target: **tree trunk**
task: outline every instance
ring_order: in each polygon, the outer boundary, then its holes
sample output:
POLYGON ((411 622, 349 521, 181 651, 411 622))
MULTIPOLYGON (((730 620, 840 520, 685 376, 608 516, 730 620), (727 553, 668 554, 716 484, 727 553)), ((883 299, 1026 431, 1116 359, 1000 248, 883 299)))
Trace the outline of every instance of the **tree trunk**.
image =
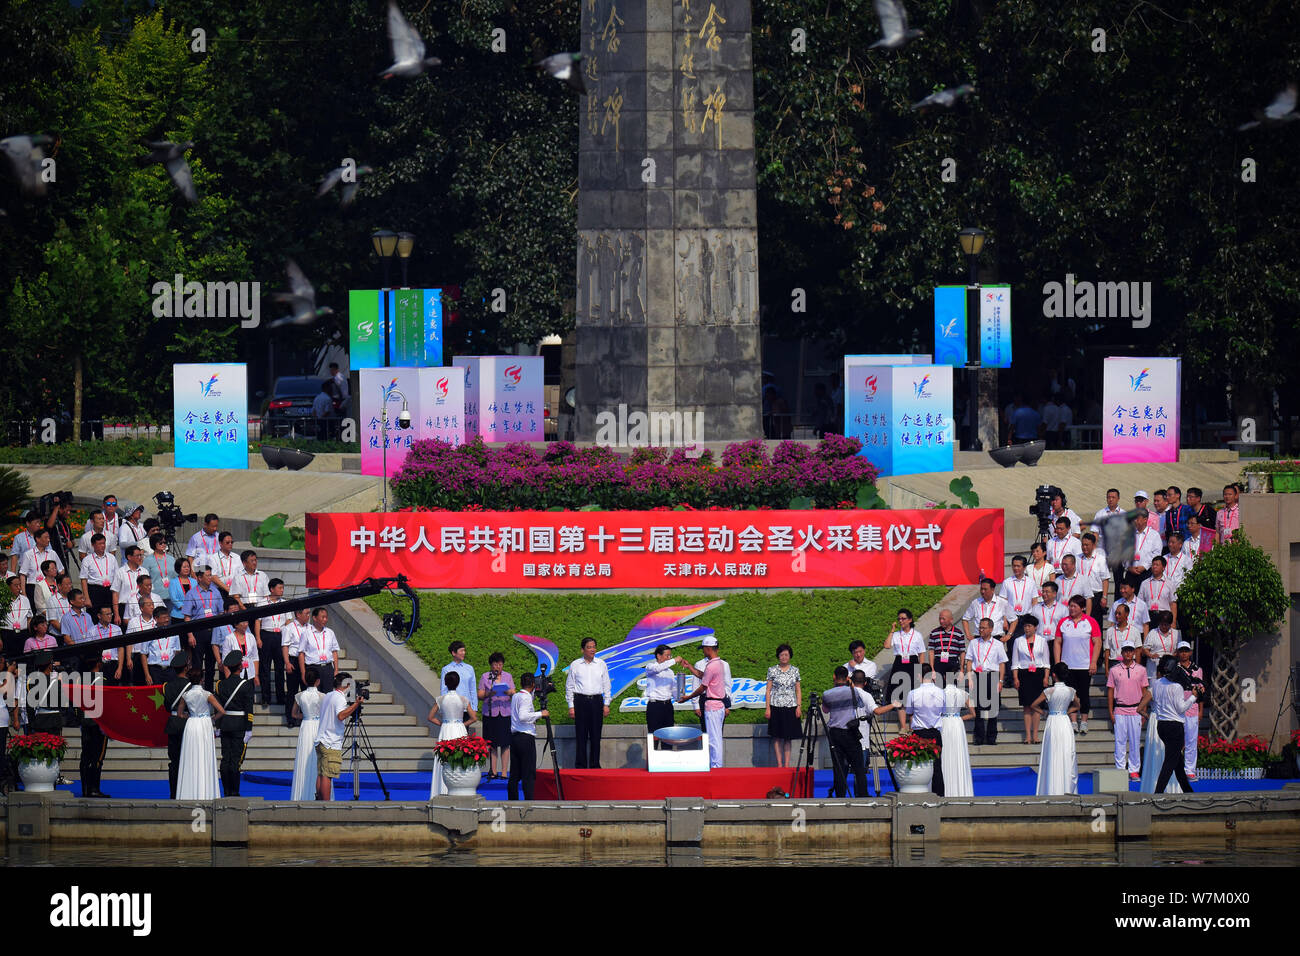
POLYGON ((1225 646, 1215 651, 1210 693, 1210 722, 1213 737, 1230 741, 1235 739, 1240 715, 1241 695, 1240 678, 1238 668, 1238 649, 1235 645, 1225 646))
POLYGON ((73 426, 73 441, 77 444, 81 444, 83 401, 83 388, 84 382, 82 358, 79 352, 73 356, 74 387, 73 426))

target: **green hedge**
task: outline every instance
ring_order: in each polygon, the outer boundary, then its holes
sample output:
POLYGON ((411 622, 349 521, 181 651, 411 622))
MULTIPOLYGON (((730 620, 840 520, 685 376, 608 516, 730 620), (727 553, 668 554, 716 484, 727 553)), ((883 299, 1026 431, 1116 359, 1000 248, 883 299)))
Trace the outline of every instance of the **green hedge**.
POLYGON ((154 454, 168 454, 173 452, 172 442, 159 439, 119 439, 108 441, 89 441, 79 444, 66 442, 19 447, 0 447, 0 462, 15 464, 130 466, 151 466, 154 454))
MULTIPOLYGON (((832 669, 848 660, 848 643, 855 638, 864 640, 870 657, 880 650, 901 606, 909 608, 918 618, 948 593, 946 587, 912 587, 796 592, 747 592, 724 595, 726 603, 691 622, 714 629, 734 678, 762 679, 775 660, 775 649, 782 641, 794 647, 794 663, 801 669, 804 695, 830 687, 832 669)), ((516 676, 537 667, 533 653, 511 637, 515 632, 554 641, 560 649, 561 669, 580 656, 580 639, 595 636, 601 649, 618 643, 642 616, 659 608, 705 603, 714 599, 706 594, 633 595, 629 594, 564 595, 470 595, 454 593, 422 593, 421 626, 409 646, 436 671, 449 661, 448 644, 457 638, 467 644, 467 660, 479 676, 487 667, 490 654, 499 650, 506 656, 506 670, 516 676)), ((611 705, 610 723, 644 723, 644 714, 619 714, 619 701, 637 691, 635 684, 611 705)), ((393 597, 385 595, 366 599, 377 613, 388 613, 400 606, 393 597)), ((729 721, 762 722, 762 709, 735 709, 729 721)), ((703 656, 698 643, 676 650, 692 662, 703 656)), ((562 699, 552 705, 554 720, 569 723, 562 699)), ((556 683, 562 689, 562 673, 556 683)))

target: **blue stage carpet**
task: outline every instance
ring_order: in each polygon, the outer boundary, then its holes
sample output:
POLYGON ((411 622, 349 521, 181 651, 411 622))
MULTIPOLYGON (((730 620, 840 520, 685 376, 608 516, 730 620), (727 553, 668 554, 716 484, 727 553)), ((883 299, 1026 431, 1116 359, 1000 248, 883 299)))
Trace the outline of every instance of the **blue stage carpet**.
MULTIPOLYGON (((1013 769, 974 769, 973 776, 976 797, 1009 796, 1033 796, 1036 789, 1037 775, 1034 769, 1026 767, 1013 769)), ((291 780, 291 772, 245 773, 242 778, 241 796, 283 801, 287 799, 291 780)), ((167 799, 168 791, 167 780, 142 780, 106 779, 102 784, 113 798, 167 799)), ((429 773, 395 773, 383 775, 392 800, 427 801, 430 782, 429 773)), ((1215 781, 1201 780, 1194 784, 1197 792, 1255 791, 1280 789, 1290 781, 1265 779, 1257 781, 1215 781)), ((507 797, 505 780, 483 780, 477 792, 487 800, 504 801, 507 797)), ((383 800, 384 796, 373 773, 363 773, 361 777, 361 800, 383 800)), ((815 773, 815 797, 828 797, 832 781, 832 771, 822 770, 815 773)), ((338 799, 352 799, 351 776, 345 773, 337 782, 338 799)), ((1082 775, 1079 781, 1080 794, 1092 794, 1092 775, 1082 775)), ((881 782, 884 793, 893 792, 887 775, 882 768, 881 782)), ((59 787, 80 796, 80 783, 59 787)), ((1135 782, 1130 785, 1130 791, 1136 792, 1139 786, 1135 782)), ((872 785, 872 777, 869 773, 867 782, 872 785)))

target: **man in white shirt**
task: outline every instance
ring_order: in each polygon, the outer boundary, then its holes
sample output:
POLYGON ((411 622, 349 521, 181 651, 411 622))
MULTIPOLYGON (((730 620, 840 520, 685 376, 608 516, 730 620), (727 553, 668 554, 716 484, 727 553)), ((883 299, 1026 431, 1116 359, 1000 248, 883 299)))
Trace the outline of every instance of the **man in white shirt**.
POLYGON ((220 545, 219 550, 213 555, 209 556, 207 560, 213 574, 213 583, 225 594, 230 595, 236 575, 241 567, 238 555, 233 552, 233 535, 229 532, 222 532, 219 537, 220 545))
POLYGON ((60 573, 52 559, 41 564, 42 578, 36 583, 34 598, 32 605, 34 612, 49 616, 49 607, 57 590, 57 577, 60 573))
POLYGON ((113 622, 119 626, 123 626, 123 614, 126 604, 134 599, 138 593, 138 578, 142 573, 143 552, 137 545, 129 545, 124 550, 125 565, 118 570, 114 577, 112 586, 111 605, 113 612, 113 622))
POLYGON ((41 527, 34 536, 34 547, 24 552, 20 562, 19 573, 23 589, 26 593, 29 601, 34 598, 35 584, 44 576, 39 568, 46 561, 53 560, 59 572, 64 570, 63 563, 50 543, 50 529, 41 527))
POLYGON ((1146 603, 1149 614, 1153 615, 1158 611, 1171 611, 1175 625, 1177 621, 1177 586, 1166 576, 1166 559, 1159 554, 1150 559, 1152 576, 1142 582, 1137 595, 1146 603))
POLYGON ((975 746, 996 745, 998 729, 997 722, 1000 700, 1000 689, 1003 683, 1008 656, 1002 641, 998 640, 994 632, 996 621, 986 616, 978 620, 978 638, 967 647, 967 658, 972 670, 971 680, 975 714, 973 733, 973 742, 975 746))
POLYGON ((121 518, 118 508, 118 501, 115 493, 103 497, 103 513, 105 521, 104 530, 106 537, 114 541, 118 540, 121 524, 121 518))
MULTIPOLYGON (((253 632, 260 642, 261 663, 262 671, 263 705, 271 706, 273 696, 276 707, 285 705, 285 680, 287 668, 284 646, 285 629, 294 620, 291 612, 280 612, 256 620, 253 632)), ((284 583, 281 578, 268 580, 266 590, 267 598, 265 604, 267 608, 283 602, 284 583)))
POLYGON ((1121 658, 1123 645, 1131 642, 1136 649, 1141 646, 1144 639, 1141 628, 1132 624, 1129 619, 1130 605, 1120 604, 1116 606, 1114 620, 1107 632, 1107 637, 1104 643, 1103 653, 1105 670, 1108 674, 1110 667, 1121 658))
POLYGON ((202 529, 192 535, 186 547, 186 555, 192 559, 192 568, 196 573, 201 563, 206 565, 208 559, 218 551, 220 547, 218 534, 219 518, 215 513, 209 513, 204 516, 202 529))
POLYGON ((22 555, 27 551, 35 547, 35 534, 43 525, 41 516, 36 511, 29 511, 26 516, 26 528, 15 536, 11 549, 10 561, 7 566, 9 573, 17 574, 20 568, 22 555))
MULTIPOLYGON (((179 635, 174 634, 170 636, 149 640, 145 646, 146 662, 150 683, 164 683, 178 676, 173 669, 171 662, 181 651, 179 635)), ((166 607, 160 605, 152 611, 152 629, 165 628, 171 624, 171 617, 166 607)), ((142 622, 144 618, 132 623, 132 627, 142 622)))
POLYGON ((875 678, 878 670, 875 662, 866 658, 865 642, 856 639, 850 642, 849 649, 852 658, 844 665, 851 676, 854 671, 861 671, 870 681, 875 678))
POLYGON ((998 594, 1010 607, 1016 616, 1027 613, 1039 596, 1039 590, 1028 577, 1026 573, 1027 561, 1023 555, 1015 555, 1012 560, 1012 574, 1002 582, 998 594))
POLYGON ((648 734, 653 734, 656 730, 675 725, 673 702, 677 695, 677 680, 672 668, 679 663, 685 663, 679 656, 673 656, 670 645, 662 644, 656 647, 653 661, 645 664, 646 680, 646 726, 648 734))
MULTIPOLYGON (((132 651, 130 664, 133 672, 134 682, 137 686, 147 686, 155 682, 149 666, 149 645, 155 643, 142 637, 131 645, 132 651)), ((141 634, 145 631, 154 629, 154 602, 150 596, 141 595, 133 617, 128 619, 123 634, 141 634)))
MULTIPOLYGON (((944 692, 935 683, 935 673, 931 671, 923 674, 921 686, 908 694, 906 705, 910 724, 916 736, 934 741, 941 747, 940 721, 944 707, 944 692)), ((940 755, 934 761, 934 771, 931 788, 932 792, 941 797, 945 794, 942 770, 942 760, 940 755)))
POLYGON ((1040 620, 1038 633, 1050 642, 1055 633, 1056 626, 1068 615, 1068 604, 1058 599, 1059 587, 1055 582, 1049 582, 1043 586, 1040 602, 1035 605, 1031 613, 1040 620))
POLYGON ((2 637, 3 649, 6 657, 14 657, 23 653, 23 646, 26 640, 28 627, 33 614, 33 608, 31 603, 23 592, 20 578, 16 575, 11 575, 5 580, 11 594, 10 603, 4 617, 2 637))
POLYGON ((1120 587, 1121 597, 1111 607, 1107 617, 1109 621, 1114 622, 1115 608, 1122 604, 1128 605, 1130 609, 1130 619, 1134 625, 1142 627, 1142 632, 1145 637, 1151 621, 1151 615, 1145 601, 1135 595, 1136 580, 1132 575, 1128 575, 1121 582, 1120 587))
POLYGON ((611 692, 608 668, 604 661, 596 657, 596 640, 587 636, 581 642, 582 656, 571 663, 566 682, 566 699, 570 718, 575 719, 575 767, 579 769, 600 769, 600 742, 604 716, 608 716, 611 692))
POLYGON ((1104 535, 1104 526, 1106 518, 1125 514, 1124 510, 1119 507, 1120 494, 1117 488, 1109 488, 1106 493, 1106 507, 1099 510, 1095 513, 1091 529, 1096 535, 1104 535))
MULTIPOLYGON (((987 618, 992 621, 992 635, 1000 639, 1005 635, 1007 621, 1015 621, 1015 615, 1005 600, 995 593, 996 583, 990 578, 983 578, 980 583, 980 595, 970 603, 961 620, 968 644, 974 640, 981 620, 987 618)), ((970 660, 969 647, 966 657, 970 660)))
POLYGON ((333 677, 332 685, 334 689, 322 700, 319 726, 315 740, 318 768, 316 799, 326 801, 331 799, 332 782, 341 772, 343 738, 346 731, 346 721, 356 709, 360 702, 360 696, 348 705, 345 689, 350 685, 351 675, 347 672, 341 672, 333 677))
MULTIPOLYGON (((1178 532, 1171 532, 1166 540, 1168 552, 1165 556, 1166 564, 1166 575, 1175 591, 1181 586, 1187 572, 1194 565, 1194 558, 1190 558, 1187 552, 1184 536, 1178 532)), ((1194 515, 1188 521, 1194 520, 1194 515)))
POLYGON ((1140 582, 1150 576, 1151 560, 1163 551, 1163 542, 1157 530, 1151 526, 1146 513, 1140 511, 1135 520, 1134 555, 1129 567, 1132 573, 1138 576, 1140 582))
POLYGON ((78 541, 77 547, 79 559, 83 565, 87 556, 94 551, 92 542, 95 534, 105 535, 105 550, 116 558, 118 546, 118 538, 115 534, 110 542, 108 541, 105 526, 105 517, 103 512, 95 512, 90 515, 90 523, 78 541))
POLYGON ((1107 604, 1106 596, 1112 576, 1105 551, 1097 546, 1095 533, 1088 531, 1081 538, 1081 546, 1082 552, 1077 561, 1078 573, 1091 581, 1090 587, 1093 597, 1090 607, 1091 614, 1096 617, 1104 615, 1107 604))
POLYGON ((49 623, 49 632, 61 638, 62 634, 61 624, 63 617, 72 611, 71 601, 72 581, 71 576, 67 571, 59 573, 56 577, 56 590, 47 603, 45 613, 49 623))
POLYGON ((1066 554, 1062 561, 1061 575, 1057 579, 1060 600, 1068 605, 1069 600, 1076 595, 1083 596, 1087 602, 1087 609, 1091 609, 1093 602, 1091 591, 1093 587, 1093 582, 1091 578, 1086 578, 1077 572, 1076 563, 1076 556, 1072 554, 1066 554))
POLYGON ((1057 571, 1062 570, 1062 560, 1067 555, 1073 555, 1078 556, 1082 554, 1080 539, 1070 533, 1070 519, 1066 517, 1055 518, 1054 524, 1055 534, 1046 543, 1048 560, 1057 571))
POLYGON ((252 549, 247 549, 240 553, 242 568, 234 574, 231 590, 231 594, 239 600, 242 608, 253 607, 267 599, 269 592, 269 582, 265 573, 257 570, 258 556, 252 549))
POLYGON ((1155 620, 1156 625, 1147 632, 1144 642, 1140 644, 1142 657, 1146 665, 1149 679, 1154 680, 1156 675, 1159 662, 1164 656, 1174 656, 1181 641, 1181 633, 1172 627, 1173 617, 1167 610, 1157 613, 1155 620))
MULTIPOLYGON (((533 800, 536 771, 536 720, 550 716, 548 710, 533 710, 533 690, 535 679, 532 673, 525 672, 520 677, 520 688, 511 698, 511 728, 510 769, 507 783, 508 801, 519 800, 518 788, 522 782, 524 800, 533 800)), ((671 667, 671 658, 665 658, 671 667)))
POLYGON ((258 649, 253 635, 249 633, 247 621, 238 621, 224 637, 222 644, 222 658, 231 651, 237 651, 243 656, 238 677, 253 681, 256 696, 260 691, 260 683, 258 661, 258 649))
POLYGON ((301 724, 292 714, 293 703, 299 690, 306 686, 304 681, 305 675, 299 668, 299 651, 304 639, 310 631, 310 609, 303 608, 295 611, 284 625, 281 640, 286 682, 285 709, 286 725, 292 728, 301 724))
POLYGON ((109 606, 113 605, 112 592, 119 567, 115 558, 106 549, 106 535, 97 533, 91 537, 91 550, 82 561, 80 572, 83 584, 92 608, 96 610, 102 606, 109 606))
POLYGON ((305 669, 308 664, 318 667, 322 686, 332 683, 337 667, 339 647, 335 633, 328 626, 328 613, 325 607, 312 608, 310 627, 302 636, 298 651, 299 676, 305 680, 305 669))

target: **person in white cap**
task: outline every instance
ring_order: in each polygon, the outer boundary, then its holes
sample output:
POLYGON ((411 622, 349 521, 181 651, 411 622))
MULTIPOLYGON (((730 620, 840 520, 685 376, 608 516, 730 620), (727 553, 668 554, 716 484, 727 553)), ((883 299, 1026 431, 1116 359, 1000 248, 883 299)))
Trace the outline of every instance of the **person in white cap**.
POLYGON ((143 505, 126 502, 120 511, 124 518, 118 532, 118 542, 119 548, 125 548, 129 546, 144 546, 147 542, 148 534, 140 525, 144 509, 143 505))
POLYGON ((1122 659, 1109 669, 1107 680, 1107 700, 1109 713, 1114 727, 1116 768, 1120 770, 1128 769, 1131 782, 1140 779, 1140 748, 1142 733, 1142 717, 1152 698, 1146 670, 1137 663, 1135 643, 1127 639, 1121 646, 1122 659))
POLYGON ((1139 577, 1139 583, 1149 577, 1152 559, 1162 554, 1164 545, 1159 533, 1148 521, 1148 512, 1140 510, 1135 519, 1134 544, 1134 552, 1130 567, 1131 572, 1139 577))
POLYGON ((724 664, 719 655, 717 637, 710 635, 703 639, 702 644, 706 665, 702 672, 686 664, 700 682, 699 687, 691 694, 679 698, 679 703, 698 697, 703 697, 703 709, 709 748, 710 769, 721 768, 724 764, 724 739, 725 701, 728 689, 725 676, 724 664))
MULTIPOLYGON (((1196 769, 1200 716, 1199 703, 1193 703, 1184 714, 1184 754, 1185 772, 1189 781, 1197 780, 1196 769)), ((1181 640, 1177 647, 1178 666, 1182 668, 1194 682, 1204 682, 1203 670, 1192 662, 1193 649, 1190 643, 1181 640)), ((1195 692, 1185 689, 1185 697, 1195 697, 1195 692)))

